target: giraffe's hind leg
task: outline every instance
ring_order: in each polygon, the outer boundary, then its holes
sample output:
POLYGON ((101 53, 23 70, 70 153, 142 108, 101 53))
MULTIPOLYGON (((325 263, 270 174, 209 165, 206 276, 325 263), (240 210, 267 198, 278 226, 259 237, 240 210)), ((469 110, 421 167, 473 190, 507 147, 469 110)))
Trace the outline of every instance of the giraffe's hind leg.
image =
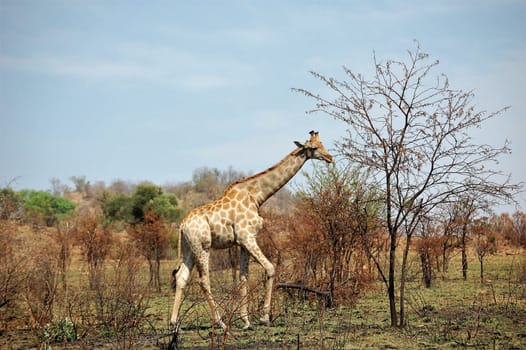
POLYGON ((248 313, 248 304, 249 300, 248 299, 247 286, 249 271, 249 253, 245 248, 241 248, 240 263, 240 285, 241 307, 241 317, 245 324, 243 329, 247 329, 250 328, 250 323, 248 313))
POLYGON ((175 298, 170 323, 174 326, 178 326, 179 313, 181 306, 183 293, 191 274, 194 262, 193 261, 192 255, 188 252, 185 257, 183 262, 178 269, 175 278, 175 298))
POLYGON ((219 325, 223 330, 226 330, 226 326, 221 319, 220 313, 217 309, 217 306, 214 300, 211 292, 209 272, 209 258, 210 254, 208 250, 202 250, 197 258, 196 265, 198 269, 200 276, 200 284, 201 288, 207 299, 210 309, 212 322, 219 325))

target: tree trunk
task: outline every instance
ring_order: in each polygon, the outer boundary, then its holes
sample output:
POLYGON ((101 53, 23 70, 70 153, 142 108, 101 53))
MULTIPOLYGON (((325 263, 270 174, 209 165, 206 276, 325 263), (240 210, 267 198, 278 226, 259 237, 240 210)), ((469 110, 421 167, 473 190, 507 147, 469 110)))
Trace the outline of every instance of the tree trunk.
POLYGON ((68 243, 64 241, 64 238, 62 238, 61 243, 61 249, 59 258, 60 272, 63 290, 67 296, 67 288, 68 290, 67 281, 67 271, 69 255, 69 250, 68 243))
MULTIPOLYGON (((341 265, 342 261, 339 258, 338 248, 336 239, 333 238, 332 245, 332 259, 330 268, 329 279, 329 290, 331 303, 335 300, 334 296, 335 294, 337 275, 338 277, 338 269, 341 265)), ((331 235, 333 237, 335 236, 331 235)))
POLYGON ((448 272, 449 263, 448 248, 446 244, 443 245, 442 256, 442 271, 444 272, 448 272))
POLYGON ((466 247, 464 245, 462 248, 462 270, 463 280, 466 281, 467 279, 468 264, 466 251, 466 247))
POLYGON ((411 239, 412 235, 408 233, 407 237, 406 242, 404 249, 401 270, 400 293, 400 297, 399 301, 400 307, 400 316, 399 327, 403 327, 406 325, 405 316, 405 305, 404 301, 405 293, 405 286, 407 271, 407 265, 409 248, 411 243, 411 239))
POLYGON ((428 252, 423 250, 420 254, 421 265, 423 277, 423 281, 426 288, 430 288, 431 286, 431 278, 432 280, 431 271, 431 264, 428 252))
POLYGON ((462 259, 462 272, 464 281, 468 280, 467 279, 468 263, 466 249, 467 251, 466 243, 467 237, 467 229, 466 225, 464 225, 462 231, 461 245, 462 259))
POLYGON ((149 283, 148 285, 150 289, 154 289, 158 291, 160 291, 160 287, 159 282, 158 284, 159 278, 158 279, 159 272, 157 267, 157 263, 155 260, 149 259, 148 260, 150 277, 149 278, 149 283))
POLYGON ((484 282, 484 270, 483 257, 481 257, 483 256, 479 257, 480 265, 480 283, 483 284, 484 282))
POLYGON ((88 268, 88 272, 89 284, 90 290, 96 290, 100 289, 100 286, 102 282, 102 270, 98 265, 97 263, 90 263, 89 267, 88 268))
POLYGON ((388 283, 388 294, 390 310, 391 323, 391 327, 395 327, 398 325, 396 305, 395 292, 395 273, 396 251, 396 233, 390 233, 391 238, 390 241, 389 264, 388 283))
POLYGON ((157 258, 156 262, 155 263, 155 274, 156 288, 157 292, 161 292, 160 277, 160 258, 157 258))

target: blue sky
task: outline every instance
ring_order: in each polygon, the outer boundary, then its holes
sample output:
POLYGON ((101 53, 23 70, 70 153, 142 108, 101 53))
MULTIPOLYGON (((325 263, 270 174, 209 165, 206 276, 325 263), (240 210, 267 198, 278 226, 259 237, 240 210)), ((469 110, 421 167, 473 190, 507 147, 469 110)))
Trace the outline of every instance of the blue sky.
MULTIPOLYGON (((475 89, 477 108, 490 111, 512 106, 503 118, 490 123, 476 133, 476 141, 501 145, 506 138, 511 140, 513 155, 501 159, 500 169, 513 174, 513 181, 526 181, 526 117, 526 91, 523 80, 526 76, 526 2, 517 0, 443 1, 79 1, 72 0, 51 1, 0 0, 0 186, 16 178, 15 188, 50 189, 49 179, 55 177, 67 183, 70 176, 84 176, 92 182, 120 179, 133 181, 148 180, 160 184, 190 180, 194 169, 204 166, 226 169, 229 165, 243 172, 258 172, 277 162, 293 148, 292 140, 306 140, 311 129, 318 130, 328 148, 344 134, 344 125, 323 116, 306 116, 304 112, 312 107, 313 101, 289 90, 293 88, 320 89, 320 84, 307 73, 311 70, 336 77, 342 77, 341 65, 366 74, 371 72, 373 50, 379 59, 403 58, 407 49, 414 48, 413 40, 417 38, 423 50, 441 62, 434 74, 447 73, 453 88, 475 89)), ((523 210, 526 203, 524 194, 521 199, 523 210)))

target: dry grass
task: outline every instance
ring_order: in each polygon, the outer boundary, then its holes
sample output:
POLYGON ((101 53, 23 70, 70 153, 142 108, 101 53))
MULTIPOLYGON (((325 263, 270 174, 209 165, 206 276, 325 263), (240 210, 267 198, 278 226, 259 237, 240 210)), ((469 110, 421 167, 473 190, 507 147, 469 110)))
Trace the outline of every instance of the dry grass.
MULTIPOLYGON (((409 282, 407 295, 408 325, 405 329, 392 329, 389 325, 388 302, 382 286, 378 281, 361 299, 355 307, 342 306, 332 309, 323 309, 316 300, 304 302, 293 300, 285 293, 276 291, 273 309, 273 322, 271 327, 256 326, 251 330, 245 332, 236 327, 242 324, 235 322, 225 342, 226 348, 239 349, 297 349, 324 349, 438 349, 461 348, 496 349, 526 349, 526 297, 523 267, 525 255, 505 255, 488 256, 486 263, 486 284, 480 285, 474 256, 468 280, 462 281, 459 258, 452 261, 449 273, 442 273, 435 279, 432 288, 425 289, 418 278, 409 282)), ((210 348, 212 336, 206 305, 195 284, 191 289, 184 306, 189 311, 185 319, 179 342, 182 348, 210 348)), ((213 284, 218 297, 226 315, 236 307, 225 286, 229 284, 216 275, 213 284)), ((258 295, 256 300, 251 300, 251 307, 254 313, 253 322, 257 319, 258 302, 261 298, 262 289, 256 284, 254 292, 258 295)), ((171 298, 165 306, 160 299, 155 314, 169 311, 171 298)), ((220 348, 224 341, 223 332, 217 332, 214 345, 220 348)), ((258 275, 258 269, 253 269, 253 274, 258 275)))

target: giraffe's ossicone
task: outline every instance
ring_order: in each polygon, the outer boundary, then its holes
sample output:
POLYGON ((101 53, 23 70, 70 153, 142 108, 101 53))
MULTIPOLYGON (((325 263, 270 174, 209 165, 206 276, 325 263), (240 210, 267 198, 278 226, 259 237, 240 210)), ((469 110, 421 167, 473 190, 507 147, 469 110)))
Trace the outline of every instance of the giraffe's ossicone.
POLYGON ((281 161, 269 169, 231 184, 217 200, 191 211, 180 224, 180 240, 181 264, 175 276, 175 299, 171 319, 172 324, 178 328, 179 314, 183 292, 190 277, 192 269, 196 266, 200 276, 200 284, 209 304, 212 321, 225 328, 218 311, 211 292, 209 274, 209 263, 210 249, 223 249, 237 245, 241 247, 240 270, 241 315, 246 328, 250 327, 248 313, 247 288, 249 256, 253 257, 266 270, 265 297, 260 321, 264 324, 270 324, 270 311, 274 273, 274 266, 263 254, 256 241, 256 237, 263 225, 263 220, 259 214, 259 207, 271 196, 286 184, 299 170, 308 159, 319 159, 330 163, 334 160, 319 139, 317 132, 311 131, 309 140, 303 143, 295 141, 297 147, 281 161))

